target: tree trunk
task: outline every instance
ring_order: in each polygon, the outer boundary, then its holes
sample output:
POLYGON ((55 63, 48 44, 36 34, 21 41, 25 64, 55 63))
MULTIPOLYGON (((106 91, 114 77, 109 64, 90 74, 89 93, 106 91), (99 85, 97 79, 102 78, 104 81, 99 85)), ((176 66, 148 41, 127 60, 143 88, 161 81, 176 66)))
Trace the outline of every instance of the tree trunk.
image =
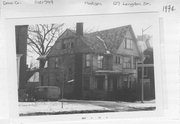
POLYGON ((47 60, 42 60, 41 58, 40 63, 39 69, 40 67, 40 69, 44 68, 46 61, 47 60))

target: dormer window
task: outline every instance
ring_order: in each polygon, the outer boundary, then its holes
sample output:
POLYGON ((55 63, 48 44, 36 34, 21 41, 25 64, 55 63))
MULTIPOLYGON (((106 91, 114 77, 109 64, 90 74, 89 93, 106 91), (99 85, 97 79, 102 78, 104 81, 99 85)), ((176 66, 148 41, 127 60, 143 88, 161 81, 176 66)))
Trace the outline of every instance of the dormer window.
POLYGON ((127 49, 132 49, 133 47, 133 41, 130 39, 129 38, 125 38, 124 43, 124 48, 127 49))

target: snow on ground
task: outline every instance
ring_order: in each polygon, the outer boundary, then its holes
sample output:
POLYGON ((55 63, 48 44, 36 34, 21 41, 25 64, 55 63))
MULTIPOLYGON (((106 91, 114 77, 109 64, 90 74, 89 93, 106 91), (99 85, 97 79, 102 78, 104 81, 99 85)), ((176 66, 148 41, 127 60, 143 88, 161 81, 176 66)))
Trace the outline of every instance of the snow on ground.
POLYGON ((115 112, 132 111, 151 110, 155 110, 156 107, 155 100, 148 101, 144 101, 142 104, 140 101, 135 102, 131 102, 113 101, 100 101, 82 100, 64 100, 62 109, 62 102, 60 101, 52 102, 19 102, 19 114, 22 115, 36 115, 55 114, 80 113, 87 113, 92 112, 90 113, 101 112, 115 112))
POLYGON ((95 110, 99 111, 108 110, 110 109, 104 107, 92 105, 91 104, 87 104, 73 103, 63 102, 63 109, 62 106, 61 102, 20 102, 19 105, 19 112, 20 114, 37 113, 37 112, 44 113, 62 112, 79 111, 91 111, 95 110))
POLYGON ((144 101, 142 104, 141 101, 133 102, 120 102, 120 103, 130 107, 138 108, 142 108, 155 107, 156 106, 155 101, 156 100, 153 100, 149 101, 144 101))

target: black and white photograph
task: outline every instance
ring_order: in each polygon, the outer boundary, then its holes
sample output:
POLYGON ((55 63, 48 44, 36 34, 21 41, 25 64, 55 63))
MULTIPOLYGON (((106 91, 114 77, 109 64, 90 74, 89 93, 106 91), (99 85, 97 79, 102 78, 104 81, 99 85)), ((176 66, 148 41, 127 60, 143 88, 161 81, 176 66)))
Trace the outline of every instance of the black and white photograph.
POLYGON ((154 35, 159 30, 157 26, 158 21, 157 16, 151 13, 138 13, 130 14, 125 14, 90 15, 78 16, 70 16, 60 17, 50 23, 32 23, 14 26, 15 32, 16 56, 17 68, 18 111, 20 116, 28 116, 73 114, 104 113, 127 112, 156 111, 156 94, 157 96, 156 85, 155 66, 154 51, 156 43, 158 44, 157 37, 158 34, 154 35))

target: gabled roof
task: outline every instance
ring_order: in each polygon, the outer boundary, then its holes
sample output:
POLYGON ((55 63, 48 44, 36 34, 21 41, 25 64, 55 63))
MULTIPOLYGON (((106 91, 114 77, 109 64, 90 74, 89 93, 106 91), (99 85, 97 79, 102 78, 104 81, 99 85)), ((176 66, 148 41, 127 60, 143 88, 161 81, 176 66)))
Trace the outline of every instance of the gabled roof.
MULTIPOLYGON (((133 31, 131 25, 126 25, 128 26, 124 26, 110 29, 99 31, 94 32, 85 34, 82 36, 77 37, 80 38, 86 45, 91 51, 92 52, 101 54, 105 54, 116 53, 119 47, 123 41, 127 32, 127 31, 131 31, 130 32, 132 36, 134 41, 137 42, 133 31)), ((67 29, 58 39, 55 43, 53 47, 56 47, 57 47, 58 43, 62 38, 67 37, 62 35, 69 32, 70 32, 72 36, 77 36, 74 30, 67 29)), ((51 48, 53 49, 55 48, 51 48)), ((137 43, 136 44, 137 46, 137 43)))
POLYGON ((118 49, 121 44, 122 43, 126 33, 130 28, 132 26, 128 25, 127 26, 117 27, 119 28, 114 28, 106 30, 99 31, 87 34, 86 33, 84 37, 88 37, 89 38, 89 42, 85 42, 91 47, 95 47, 97 49, 95 50, 102 49, 105 54, 106 50, 110 51, 111 53, 115 53, 118 49), (100 46, 98 47, 93 45, 96 44, 100 46), (104 44, 103 42, 104 40, 104 44))
POLYGON ((69 38, 67 36, 68 33, 68 36, 75 37, 76 35, 75 31, 74 30, 66 29, 57 39, 52 47, 51 47, 49 52, 46 57, 53 56, 57 56, 59 53, 56 52, 56 54, 54 51, 58 50, 56 49, 60 50, 62 48, 59 48, 59 47, 61 43, 61 41, 60 43, 61 39, 65 38, 69 38), (51 54, 53 53, 53 55, 51 54))

